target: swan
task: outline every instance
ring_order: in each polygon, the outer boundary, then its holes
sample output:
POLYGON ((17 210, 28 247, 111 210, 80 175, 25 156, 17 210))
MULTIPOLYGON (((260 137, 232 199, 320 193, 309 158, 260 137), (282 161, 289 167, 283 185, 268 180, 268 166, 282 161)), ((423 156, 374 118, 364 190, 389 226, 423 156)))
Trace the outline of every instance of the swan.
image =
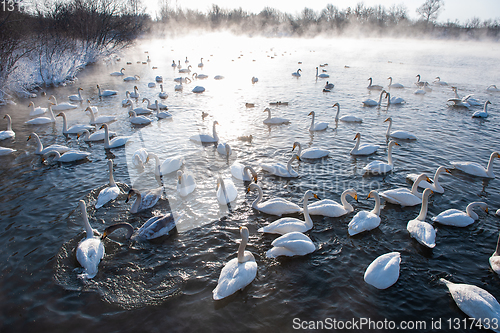
POLYGON ((135 76, 130 76, 123 79, 123 81, 136 81, 140 80, 140 79, 139 75, 133 75, 135 76))
POLYGON ((251 81, 253 84, 258 82, 258 78, 256 77, 252 77, 251 81))
MULTIPOLYGON (((155 102, 153 105, 148 98, 143 98, 142 101, 142 103, 147 102, 147 104, 146 108, 150 110, 156 111, 157 107, 157 106, 162 110, 167 110, 168 108, 168 106, 164 104, 160 103, 158 103, 158 100, 155 100, 155 102)), ((136 112, 137 114, 137 111, 136 112)))
POLYGON ((83 90, 80 86, 78 89, 78 93, 76 95, 72 95, 68 96, 68 99, 71 101, 83 101, 83 99, 81 95, 81 91, 83 91, 83 90))
POLYGON ((147 125, 151 123, 151 119, 141 115, 139 116, 133 111, 130 110, 129 113, 129 121, 134 125, 147 125))
POLYGON ((245 181, 252 181, 257 182, 257 174, 255 170, 250 166, 246 166, 241 163, 237 161, 235 161, 231 166, 230 168, 232 176, 236 178, 237 179, 245 181))
POLYGON ((138 91, 138 87, 136 86, 134 86, 134 91, 130 93, 130 97, 133 98, 139 99, 138 98, 140 97, 140 93, 138 91))
POLYGON ((193 93, 203 93, 205 90, 205 88, 201 86, 195 86, 192 90, 193 93))
POLYGON ((49 117, 39 117, 26 121, 25 124, 34 125, 40 125, 44 124, 55 123, 56 121, 56 119, 54 115, 52 107, 53 105, 53 103, 49 103, 48 109, 48 113, 49 117))
POLYGON ((303 211, 305 220, 301 220, 296 218, 288 217, 281 218, 264 227, 259 228, 257 232, 268 233, 272 233, 279 234, 283 235, 292 232, 305 232, 313 228, 313 223, 309 214, 308 209, 308 202, 310 198, 314 198, 319 199, 317 195, 313 191, 309 190, 304 194, 303 203, 303 211))
POLYGON ((107 97, 115 95, 119 94, 118 93, 118 92, 114 90, 103 90, 102 92, 99 85, 97 85, 98 93, 99 97, 107 97))
POLYGON ((180 60, 178 60, 178 63, 177 68, 180 69, 182 68, 182 66, 180 62, 180 60))
POLYGON ((377 228, 380 224, 380 197, 376 190, 371 190, 367 198, 374 198, 375 202, 375 205, 372 211, 359 211, 351 220, 348 225, 348 234, 351 236, 358 234, 362 232, 371 230, 377 228))
POLYGON ((297 71, 292 73, 292 76, 296 77, 300 77, 301 76, 300 72, 303 70, 299 69, 297 71))
POLYGON ((340 108, 340 107, 339 103, 335 103, 332 107, 337 107, 337 112, 335 117, 335 121, 338 122, 339 120, 345 122, 350 122, 361 123, 362 121, 362 119, 358 117, 350 115, 345 115, 339 118, 340 108))
POLYGON ((350 203, 346 199, 347 195, 352 196, 357 202, 357 194, 356 190, 352 189, 348 189, 342 192, 341 199, 341 204, 333 200, 329 199, 324 199, 313 203, 308 206, 310 216, 311 215, 320 215, 330 217, 339 217, 354 211, 354 209, 350 203))
POLYGON ((334 84, 330 83, 327 81, 324 87, 325 90, 330 90, 334 88, 334 84))
POLYGON ((364 106, 369 107, 380 106, 381 104, 382 99, 385 93, 386 94, 388 93, 384 90, 382 90, 379 97, 379 101, 378 102, 374 100, 370 99, 368 99, 362 102, 364 106))
MULTIPOLYGON (((439 176, 442 172, 446 172, 450 174, 451 174, 451 171, 445 167, 444 166, 440 166, 436 171, 433 179, 431 184, 427 181, 422 181, 417 185, 420 187, 425 188, 429 188, 433 190, 433 192, 442 194, 443 192, 444 194, 444 188, 440 185, 439 180, 439 176)), ((409 174, 405 177, 413 182, 415 182, 419 175, 417 174, 409 174)))
POLYGON ((229 144, 227 143, 219 143, 217 147, 217 152, 222 155, 225 156, 229 157, 232 153, 232 150, 229 144))
POLYGON ((110 159, 108 159, 109 179, 109 186, 101 190, 99 193, 96 204, 95 203, 95 208, 98 209, 105 205, 107 203, 116 199, 120 193, 121 192, 114 180, 113 175, 113 161, 110 159))
POLYGON ((130 212, 133 214, 137 213, 150 208, 154 206, 158 202, 162 195, 163 187, 158 187, 158 188, 146 191, 142 193, 132 187, 129 191, 125 203, 127 203, 133 195, 136 195, 136 199, 130 208, 130 212))
POLYGON ((187 78, 178 78, 173 80, 176 81, 180 84, 174 86, 174 90, 177 91, 183 91, 183 82, 186 83, 191 83, 191 81, 190 79, 186 77, 187 78), (189 81, 189 82, 186 81, 190 80, 189 81), (177 80, 178 79, 180 80, 177 80))
POLYGON ((236 200, 238 193, 236 188, 232 180, 228 178, 224 179, 219 175, 217 179, 216 192, 217 199, 220 205, 225 205, 235 200, 236 200))
POLYGON ((486 91, 491 92, 500 92, 500 91, 499 87, 498 89, 496 85, 491 85, 487 87, 486 90, 486 91))
POLYGON ((452 101, 459 106, 461 106, 461 102, 464 106, 481 106, 482 104, 481 102, 476 99, 472 98, 473 94, 470 94, 462 98, 458 95, 458 88, 456 87, 452 87, 453 92, 454 90, 455 97, 447 101, 452 101))
POLYGON ((144 168, 144 164, 145 164, 149 161, 148 157, 148 153, 146 149, 144 148, 139 148, 139 149, 135 151, 132 157, 132 164, 137 168, 144 168))
POLYGON ((193 73, 192 76, 193 78, 198 79, 207 79, 208 77, 208 75, 203 74, 193 73))
POLYGON ((311 125, 310 126, 309 131, 322 131, 327 129, 329 123, 323 122, 315 124, 315 113, 316 112, 312 111, 307 115, 312 115, 311 125))
POLYGON ((141 107, 133 108, 133 107, 131 104, 129 107, 129 112, 132 111, 136 113, 136 115, 143 115, 150 114, 154 111, 152 109, 141 107))
POLYGON ((155 160, 155 176, 164 176, 168 174, 172 173, 180 169, 185 162, 184 157, 176 155, 176 156, 165 159, 161 164, 159 158, 155 153, 148 153, 148 160, 153 157, 155 160))
POLYGON ((159 98, 164 99, 168 98, 168 95, 165 91, 164 93, 163 86, 164 85, 160 84, 160 88, 161 90, 159 94, 159 98))
MULTIPOLYGON (((94 114, 94 116, 98 114, 99 110, 98 112, 98 107, 96 106, 91 106, 91 102, 88 98, 87 101, 87 106, 89 109, 89 106, 94 114)), ((85 109, 85 113, 88 115, 90 115, 90 112, 86 110, 85 109)))
POLYGON ((461 171, 470 175, 487 178, 495 178, 493 171, 493 167, 492 163, 494 158, 500 158, 500 153, 494 151, 490 156, 488 164, 486 168, 483 167, 479 164, 475 162, 450 162, 455 168, 461 171))
POLYGON ((110 140, 109 137, 109 132, 108 125, 106 124, 102 124, 100 128, 100 129, 104 129, 105 133, 104 142, 104 148, 107 149, 119 148, 125 145, 131 137, 127 136, 119 136, 114 138, 110 140))
POLYGON ((7 130, 1 131, 0 132, 0 140, 3 140, 16 137, 15 136, 15 132, 12 129, 12 121, 10 115, 7 114, 2 118, 7 119, 7 130))
POLYGON ((443 82, 439 76, 437 77, 436 77, 434 82, 433 83, 437 85, 446 86, 448 85, 448 83, 444 81, 443 82))
POLYGON ((436 231, 430 223, 425 222, 428 206, 428 197, 434 192, 430 189, 425 189, 422 195, 422 203, 420 212, 418 216, 414 219, 409 221, 407 225, 407 229, 411 237, 415 238, 419 243, 430 248, 434 248, 435 246, 436 231))
POLYGON ((359 133, 358 132, 353 140, 357 140, 357 141, 354 147, 350 152, 351 155, 362 156, 370 155, 376 152, 380 147, 379 145, 367 144, 360 144, 361 134, 359 133))
POLYGON ((397 142, 393 141, 390 141, 388 145, 388 161, 387 163, 380 161, 376 160, 371 162, 362 169, 366 171, 364 172, 379 174, 390 172, 393 168, 392 151, 393 146, 395 145, 400 146, 397 142))
MULTIPOLYGON (((83 140, 87 142, 91 142, 102 141, 105 139, 105 135, 106 135, 105 131, 98 131, 91 134, 88 130, 82 130, 84 131, 78 133, 77 138, 78 139, 83 136, 83 140)), ((116 136, 116 132, 109 131, 111 132, 108 132, 110 137, 112 137, 116 136)))
POLYGON ((369 86, 368 84, 367 89, 372 90, 383 90, 383 87, 379 85, 373 85, 372 82, 372 78, 370 78, 368 79, 369 83, 369 86))
POLYGON ((189 64, 187 68, 179 69, 179 71, 177 72, 182 73, 190 73, 191 71, 192 66, 190 65, 189 64))
POLYGON ((193 192, 196 188, 196 183, 193 175, 185 173, 181 170, 177 170, 177 191, 180 195, 182 197, 186 196, 193 192))
POLYGON ((461 211, 456 209, 449 209, 440 213, 432 218, 432 221, 438 222, 445 225, 460 227, 465 227, 473 223, 480 217, 472 209, 476 207, 481 207, 488 214, 488 207, 486 203, 482 202, 471 202, 466 208, 466 212, 461 211))
POLYGON ((268 118, 267 118, 264 120, 263 121, 264 124, 269 125, 277 125, 286 124, 290 122, 289 119, 276 117, 271 117, 271 110, 268 108, 267 108, 262 112, 268 112, 268 118))
POLYGON ((68 163, 77 161, 82 160, 87 158, 92 154, 89 152, 87 152, 75 150, 70 150, 62 154, 55 150, 52 150, 45 153, 42 158, 42 162, 47 161, 48 157, 53 155, 53 161, 68 163))
POLYGON ((484 118, 488 117, 487 109, 487 105, 492 103, 488 100, 487 100, 484 105, 484 109, 481 111, 475 111, 472 116, 474 118, 484 118))
POLYGON ((67 120, 66 116, 64 112, 60 112, 56 117, 62 117, 63 121, 63 128, 62 130, 63 134, 77 134, 83 131, 84 130, 89 130, 94 129, 94 126, 88 125, 79 124, 71 126, 69 129, 67 126, 67 120))
POLYGON ((320 159, 328 156, 330 152, 327 150, 325 150, 317 148, 309 148, 302 151, 301 144, 298 142, 294 142, 292 150, 292 152, 294 151, 296 147, 298 147, 297 156, 298 154, 301 159, 320 159))
POLYGON ((159 83, 162 83, 163 81, 163 77, 158 75, 158 76, 155 77, 155 81, 159 83))
POLYGON ((498 274, 500 274, 500 234, 499 237, 497 241, 497 245, 495 251, 489 259, 489 262, 492 269, 498 274))
POLYGON ((272 163, 262 163, 261 165, 262 169, 270 173, 281 177, 290 178, 295 178, 299 176, 299 175, 296 171, 292 169, 291 165, 294 160, 296 159, 300 161, 300 157, 297 154, 293 153, 286 166, 282 163, 278 162, 272 163))
POLYGON ((329 78, 329 75, 324 73, 318 75, 318 71, 319 71, 318 67, 316 67, 316 77, 323 78, 329 78))
POLYGON ((194 135, 190 137, 190 140, 201 143, 217 143, 219 140, 219 138, 216 131, 216 127, 219 123, 215 120, 213 123, 213 135, 203 134, 194 135))
POLYGON ((400 97, 391 97, 389 92, 386 92, 387 104, 387 105, 394 104, 403 104, 407 102, 402 98, 400 97))
POLYGON ((35 141, 37 147, 36 148, 35 154, 39 155, 43 155, 48 152, 51 151, 57 151, 61 154, 71 150, 69 147, 57 144, 51 145, 48 147, 44 148, 42 143, 39 137, 36 133, 32 132, 28 137, 27 141, 28 141, 33 138, 35 141))
POLYGON ((256 184, 250 184, 247 189, 247 193, 256 190, 258 193, 258 197, 254 200, 252 204, 252 208, 253 208, 267 214, 279 216, 281 217, 284 214, 293 214, 302 212, 302 208, 294 203, 291 202, 283 198, 273 198, 264 202, 261 202, 263 196, 263 192, 260 186, 256 184))
POLYGON ((157 100, 155 100, 156 112, 156 117, 159 119, 172 118, 172 114, 167 111, 161 111, 160 113, 160 105, 157 100))
POLYGON ((4 156, 12 153, 16 151, 17 150, 5 147, 0 147, 0 156, 4 156))
POLYGON ((154 82, 149 82, 148 84, 148 88, 155 88, 156 87, 156 83, 154 82))
POLYGON ((420 174, 416 180, 413 184, 411 190, 404 188, 397 188, 381 192, 380 191, 380 196, 384 198, 388 202, 395 204, 398 204, 402 206, 414 206, 422 203, 422 193, 418 193, 418 184, 423 181, 427 181, 430 182, 430 179, 424 174, 420 174))
POLYGON ((399 252, 390 252, 382 255, 376 258, 367 268, 365 272, 364 277, 365 282, 373 286, 378 289, 386 289, 396 283, 399 277, 400 271, 401 256, 399 252))
POLYGON ((77 108, 77 105, 74 105, 69 103, 63 102, 65 103, 59 103, 58 105, 56 97, 53 95, 51 95, 48 100, 53 102, 52 110, 55 111, 64 111, 77 108))
MULTIPOLYGON (((493 295, 483 289, 473 285, 465 284, 455 284, 441 277, 440 281, 445 283, 453 299, 459 308, 468 316, 475 319, 482 324, 489 323, 496 323, 500 317, 500 305, 493 295)), ((496 332, 500 332, 498 328, 489 327, 496 332)))
POLYGON ((392 83, 393 79, 394 78, 390 77, 387 79, 390 80, 388 87, 390 89, 402 89, 405 87, 402 84, 398 83, 392 83))
POLYGON ((127 232, 126 238, 135 241, 151 240, 166 236, 168 236, 172 230, 176 229, 176 222, 171 212, 163 215, 154 216, 149 219, 138 229, 134 231, 134 229, 132 225, 126 222, 117 223, 106 228, 103 233, 101 240, 103 240, 111 233, 118 229, 125 229, 127 232))
POLYGON ((112 76, 121 76, 126 75, 122 72, 126 69, 125 68, 121 68, 119 72, 113 72, 109 74, 112 76))
POLYGON ((40 107, 35 108, 35 106, 34 102, 31 101, 29 104, 29 106, 31 110, 29 116, 32 117, 38 116, 42 115, 47 112, 48 108, 44 108, 40 107))
POLYGON ((204 66, 203 62, 203 58, 201 58, 200 63, 198 65, 199 68, 203 68, 204 66))
POLYGON ((274 240, 272 243, 273 248, 272 248, 266 252, 266 258, 275 258, 279 256, 302 256, 313 252, 317 249, 314 244, 310 238, 306 235, 300 232, 291 232, 283 235, 274 240))
POLYGON ((417 79, 417 82, 415 84, 419 87, 423 87, 428 85, 428 82, 424 81, 421 81, 421 77, 420 74, 418 74, 416 75, 417 79))
POLYGON ((79 200, 79 205, 82 215, 82 219, 86 234, 86 238, 79 243, 76 250, 76 258, 84 270, 83 274, 79 275, 80 278, 87 279, 93 279, 97 273, 100 260, 104 257, 105 251, 104 246, 99 238, 94 237, 93 231, 88 220, 85 201, 79 200))
POLYGON ((405 131, 399 130, 392 132, 390 131, 392 126, 392 119, 393 118, 389 117, 383 122, 389 122, 389 126, 388 126, 386 134, 386 137, 389 137, 397 139, 408 140, 416 140, 417 138, 415 135, 409 132, 405 131))
POLYGON ((133 101, 130 98, 130 92, 128 91, 124 92, 126 93, 126 99, 122 100, 122 107, 128 107, 132 105, 133 105, 133 101))
POLYGON ((249 237, 249 230, 245 227, 240 227, 240 232, 242 239, 238 249, 237 258, 234 258, 225 264, 220 274, 217 285, 213 291, 212 290, 214 300, 220 300, 233 294, 239 290, 243 289, 255 279, 257 271, 257 264, 253 255, 251 252, 245 250, 249 237))
POLYGON ((224 76, 220 75, 217 75, 215 76, 214 77, 215 80, 220 80, 224 79, 224 76))
POLYGON ((88 107, 87 107, 85 111, 88 112, 89 112, 91 118, 90 123, 92 125, 98 125, 106 123, 107 124, 111 123, 116 121, 118 119, 114 116, 107 116, 101 115, 97 117, 95 116, 94 112, 90 106, 88 107))

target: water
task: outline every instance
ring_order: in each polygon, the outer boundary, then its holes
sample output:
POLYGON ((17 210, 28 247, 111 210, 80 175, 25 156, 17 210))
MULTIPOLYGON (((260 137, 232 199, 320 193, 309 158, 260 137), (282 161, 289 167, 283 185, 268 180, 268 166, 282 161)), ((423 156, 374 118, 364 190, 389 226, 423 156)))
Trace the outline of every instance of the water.
MULTIPOLYGON (((417 216, 421 207, 382 206, 380 228, 349 238, 346 227, 355 212, 340 218, 313 217, 314 227, 308 234, 318 249, 308 256, 274 260, 264 257, 276 236, 257 234, 257 229, 277 219, 254 211, 250 206, 256 194, 246 194, 244 185, 235 181, 240 195, 230 208, 218 205, 215 196, 216 176, 230 177, 229 166, 236 160, 256 168, 265 199, 281 196, 301 205, 304 192, 312 188, 320 197, 338 200, 343 189, 356 188, 360 202, 351 201, 356 211, 373 208, 373 199, 365 200, 370 190, 409 186, 405 178, 409 172, 426 172, 432 177, 437 167, 455 160, 477 161, 485 165, 491 152, 500 150, 498 111, 500 95, 485 92, 487 85, 500 83, 494 70, 499 60, 499 44, 475 42, 374 39, 270 39, 235 37, 217 34, 174 39, 147 39, 123 56, 120 62, 91 66, 81 73, 77 84, 48 91, 62 102, 80 86, 102 115, 116 115, 119 119, 109 129, 134 138, 125 148, 105 151, 101 142, 90 145, 62 135, 62 122, 59 116, 55 125, 31 127, 25 124, 29 112, 26 100, 0 110, 0 116, 10 113, 17 139, 0 143, 18 150, 13 155, 1 157, 0 169, 1 187, 1 284, 2 332, 36 330, 75 331, 193 331, 293 330, 294 319, 319 321, 328 318, 345 321, 362 318, 374 320, 424 320, 430 332, 432 320, 442 319, 444 329, 448 319, 465 319, 439 278, 480 286, 498 298, 499 277, 489 268, 488 259, 495 248, 499 227, 494 211, 500 207, 499 179, 483 180, 457 172, 439 178, 446 193, 432 195, 427 220, 448 208, 464 209, 470 201, 487 201, 491 213, 479 212, 480 219, 466 229, 434 225, 437 230, 437 246, 429 251, 410 238, 405 228, 407 221, 417 216), (155 242, 127 243, 120 233, 105 240, 106 255, 94 280, 82 281, 77 278, 79 266, 75 258, 75 248, 84 235, 77 201, 86 200, 91 225, 99 231, 116 222, 127 221, 138 228, 148 217, 171 209, 179 217, 178 232, 170 238, 155 242), (250 228, 249 249, 258 263, 257 278, 245 290, 217 303, 211 294, 224 264, 236 255, 241 224, 250 228), (146 86, 161 74, 173 120, 160 120, 140 129, 131 127, 121 103, 126 91, 137 85, 142 96, 154 102, 160 89, 146 86), (123 194, 117 201, 96 211, 93 206, 98 193, 108 182, 107 158, 114 158, 114 177, 125 192, 132 186, 141 190, 164 185, 165 198, 151 211, 133 216, 123 194), (175 193, 176 176, 154 177, 153 162, 141 172, 131 167, 131 154, 142 146, 164 159, 181 153, 186 159, 185 168, 195 175, 198 189, 184 200, 175 193), (461 97, 472 93, 479 101, 491 100, 490 115, 486 120, 471 119, 472 110, 448 108, 445 101, 454 95, 450 87, 436 87, 424 96, 413 95, 417 73, 431 83, 436 76, 458 87, 461 97), (293 162, 301 177, 288 180, 267 175, 260 170, 259 163, 288 160, 294 141, 332 151, 329 158, 314 162, 293 162), (396 250, 402 253, 401 273, 398 282, 387 290, 378 291, 362 281, 365 268, 379 255, 396 250), (386 159, 385 119, 390 116, 394 119, 393 129, 409 130, 418 136, 417 142, 403 142, 393 152, 395 171, 385 176, 363 176, 362 167, 373 159, 386 159), (39 134, 44 145, 59 143, 91 152, 90 161, 73 164, 42 163, 33 153, 35 144, 25 139, 33 131, 39 134), (407 88, 390 92, 408 101, 405 105, 376 108, 361 107, 366 98, 378 99, 378 94, 365 89, 371 76, 376 84, 387 86, 389 76, 407 88), (228 160, 218 154, 214 146, 200 146, 188 140, 192 134, 211 133, 213 120, 217 120, 219 138, 232 146, 233 154, 228 160), (211 76, 185 85, 183 92, 175 92, 173 78, 180 76, 170 65, 173 60, 183 63, 187 55, 194 71, 211 76), (362 140, 383 146, 374 156, 353 158, 349 154, 356 132, 362 133, 362 140), (289 118, 290 124, 270 128, 262 124, 265 107, 270 107, 274 116, 289 118), (335 101, 341 105, 341 115, 350 114, 363 118, 362 124, 335 123, 335 101), (330 122, 328 130, 310 134, 308 112, 315 111, 317 121, 330 122), (140 75, 141 81, 129 83, 107 75, 125 66, 127 75, 140 75), (96 85, 120 91, 118 96, 98 100, 96 85), (315 79, 315 67, 325 63, 330 79, 315 79), (321 92, 327 80, 336 84, 331 93, 321 92), (190 93, 195 84, 207 88, 203 94, 190 93), (301 67, 303 76, 296 80, 290 74, 301 67), (238 136, 253 135, 252 143, 239 140, 238 136), (269 106, 276 101, 290 102, 288 106, 269 106), (203 56, 205 66, 201 72, 196 66, 203 56), (224 75, 224 80, 214 80, 213 75, 224 75), (149 55, 152 62, 139 64, 149 55), (255 108, 247 108, 244 103, 255 103, 255 108), (201 111, 210 113, 202 120, 201 111), (253 75, 260 80, 252 85, 253 75)), ((67 113, 70 124, 87 122, 83 106, 67 113)), ((34 104, 45 106, 46 98, 39 97, 34 104)), ((497 160, 493 171, 500 172, 497 160)))

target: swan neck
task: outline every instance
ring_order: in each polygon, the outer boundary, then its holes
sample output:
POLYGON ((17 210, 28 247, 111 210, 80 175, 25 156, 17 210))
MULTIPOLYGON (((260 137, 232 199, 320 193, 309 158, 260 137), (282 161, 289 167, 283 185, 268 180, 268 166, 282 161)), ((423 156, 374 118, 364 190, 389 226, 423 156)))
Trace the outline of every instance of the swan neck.
POLYGON ((434 188, 440 191, 444 191, 443 187, 440 185, 439 180, 439 176, 443 171, 445 169, 439 168, 438 168, 435 173, 433 180, 434 188))
POLYGON ((243 263, 245 262, 245 258, 244 254, 245 250, 248 240, 247 238, 243 236, 240 244, 238 250, 238 261, 239 263, 243 263))
POLYGON ((113 163, 111 162, 109 162, 109 186, 111 187, 115 187, 116 185, 115 180, 114 182, 113 169, 113 163))
POLYGON ((136 194, 136 199, 133 204, 130 210, 133 213, 137 212, 139 208, 142 201, 142 197, 139 191, 135 191, 134 193, 136 194))
MULTIPOLYGON (((422 200, 421 209, 419 214, 417 218, 416 219, 420 221, 425 221, 428 209, 428 201, 429 195, 423 195, 422 200)), ((430 193, 429 191, 428 193, 430 193)))
POLYGON ((418 191, 419 182, 424 181, 425 177, 421 176, 419 176, 415 181, 413 184, 411 188, 411 193, 414 195, 416 195, 418 191))
POLYGON ((105 133, 105 146, 106 148, 109 147, 110 143, 109 136, 109 131, 108 126, 105 125, 104 127, 105 133))
POLYGON ((262 189, 258 186, 256 188, 258 192, 258 197, 253 201, 252 206, 252 207, 257 208, 259 203, 262 199, 263 197, 263 193, 262 189))
POLYGON ((393 119, 389 120, 389 124, 387 129, 386 136, 388 137, 390 136, 390 132, 392 125, 392 120, 393 119))
POLYGON ((388 148, 388 164, 392 166, 393 165, 392 154, 392 149, 394 145, 392 144, 390 144, 388 148))
POLYGON ((315 118, 315 114, 313 112, 312 117, 310 129, 313 129, 314 127, 315 118))
POLYGON ((49 116, 53 122, 55 122, 55 118, 52 108, 53 107, 49 105, 48 109, 49 115, 49 116))
POLYGON ((337 112, 335 117, 335 121, 338 122, 339 119, 340 107, 337 103, 336 107, 337 105, 337 112))
POLYGON ((308 206, 309 196, 306 192, 306 194, 304 197, 303 208, 303 212, 305 220, 305 224, 308 229, 312 229, 313 225, 313 223, 308 211, 308 206))
POLYGON ((7 131, 12 131, 12 121, 10 116, 5 117, 7 118, 7 131))
POLYGON ((473 210, 476 206, 480 206, 479 205, 478 203, 471 203, 466 207, 466 211, 467 215, 471 217, 473 220, 477 220, 479 217, 473 210))
POLYGON ((293 154, 292 156, 289 160, 287 164, 287 170, 289 174, 292 174, 293 169, 292 168, 292 163, 295 157, 293 154))
POLYGON ((219 140, 216 129, 216 125, 214 122, 213 127, 213 136, 216 141, 217 141, 219 140))
MULTIPOLYGON (((379 100, 378 104, 380 105, 382 100, 383 95, 387 92, 383 91, 380 93, 379 100)), ((388 100, 390 100, 389 98, 388 100)))
POLYGON ((372 211, 370 212, 378 216, 380 215, 380 208, 381 204, 380 203, 380 198, 378 194, 375 194, 374 197, 375 201, 375 205, 372 211))
POLYGON ((495 249, 495 251, 493 255, 493 256, 497 256, 499 255, 500 245, 500 234, 497 241, 496 251, 495 249))
POLYGON ((493 164, 492 166, 493 161, 496 156, 496 155, 494 152, 490 157, 486 170, 487 174, 491 177, 493 176, 493 164))
POLYGON ((358 136, 357 139, 355 146, 353 149, 353 150, 357 150, 359 149, 360 141, 360 136, 358 136))
POLYGON ((87 214, 86 207, 84 203, 80 203, 80 208, 82 215, 82 219, 86 233, 86 239, 93 238, 93 231, 90 225, 87 214))
POLYGON ((63 119, 63 133, 66 133, 67 131, 67 121, 65 113, 62 112, 61 114, 63 119))
POLYGON ((347 197, 348 192, 346 191, 344 191, 341 196, 341 201, 342 205, 346 211, 351 212, 354 210, 351 204, 348 202, 346 197, 347 197))
POLYGON ((36 152, 37 154, 41 153, 41 152, 43 149, 43 145, 39 137, 36 133, 33 133, 32 136, 33 137, 35 138, 36 144, 37 145, 36 152))

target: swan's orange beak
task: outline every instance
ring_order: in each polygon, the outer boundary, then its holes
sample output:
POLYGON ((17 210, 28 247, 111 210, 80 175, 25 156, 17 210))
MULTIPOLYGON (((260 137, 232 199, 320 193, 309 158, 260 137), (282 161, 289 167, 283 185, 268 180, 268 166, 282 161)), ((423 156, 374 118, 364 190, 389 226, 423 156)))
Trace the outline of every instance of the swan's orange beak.
POLYGON ((451 171, 449 169, 445 169, 445 173, 446 172, 451 174, 451 171))
POLYGON ((314 198, 318 199, 319 200, 321 199, 315 194, 313 194, 314 198))
POLYGON ((402 146, 396 142, 395 141, 395 145, 400 146, 402 146))

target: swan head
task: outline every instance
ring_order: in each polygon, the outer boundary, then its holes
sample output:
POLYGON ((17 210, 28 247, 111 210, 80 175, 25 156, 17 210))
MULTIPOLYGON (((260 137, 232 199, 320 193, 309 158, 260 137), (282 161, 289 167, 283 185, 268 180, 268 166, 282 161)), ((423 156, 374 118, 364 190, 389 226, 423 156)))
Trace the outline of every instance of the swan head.
POLYGON ((263 112, 270 112, 271 110, 269 108, 265 108, 263 112))
POLYGON ((391 140, 388 145, 388 147, 394 146, 394 145, 398 146, 402 146, 400 144, 395 141, 391 140))
POLYGON ((99 89, 100 89, 100 86, 98 85, 95 86, 99 89))
POLYGON ((178 170, 177 172, 178 182, 181 183, 182 176, 183 174, 182 170, 178 170))
POLYGON ((379 195, 377 191, 375 190, 371 190, 368 195, 367 198, 367 199, 371 198, 375 198, 380 196, 379 195))
POLYGON ((485 103, 485 105, 492 104, 488 99, 485 103))
POLYGON ((82 130, 84 131, 78 133, 77 135, 77 139, 78 139, 82 136, 86 135, 87 137, 91 134, 90 133, 89 131, 85 129, 86 130, 82 130))
POLYGON ((102 124, 100 128, 98 129, 107 129, 108 127, 108 125, 106 124, 102 124))
POLYGON ((78 90, 79 92, 80 90, 83 91, 83 88, 79 87, 78 90))
MULTIPOLYGON (((93 111, 91 107, 89 106, 84 110, 89 112, 92 113, 93 113, 93 111)), ((89 103, 91 102, 89 101, 88 101, 89 103)))
POLYGON ((434 193, 430 188, 426 188, 423 192, 422 195, 422 199, 427 198, 432 194, 434 193))
POLYGON ((295 157, 298 161, 302 161, 299 156, 298 154, 294 153, 292 156, 292 161, 295 157))
POLYGON ((214 127, 216 125, 219 125, 218 121, 215 120, 213 123, 214 127))
POLYGON ((337 102, 331 107, 338 107, 339 109, 340 106, 338 102, 337 102))
POLYGON ((56 115, 56 117, 60 116, 65 118, 65 113, 64 112, 60 112, 60 113, 56 115))
POLYGON ((493 152, 491 156, 493 157, 500 158, 500 153, 496 152, 494 152, 494 154, 493 152))
POLYGON ((240 226, 239 228, 242 239, 243 240, 247 242, 248 242, 249 236, 249 231, 247 227, 242 227, 240 226))
POLYGON ((320 200, 320 199, 317 194, 315 194, 312 190, 308 190, 304 195, 304 199, 314 198, 320 200))
POLYGON ((126 198, 125 203, 129 203, 128 202, 133 195, 135 194, 139 194, 141 193, 137 190, 133 188, 131 188, 128 193, 126 198))
POLYGON ((353 140, 357 140, 359 137, 359 140, 361 136, 359 132, 357 133, 356 134, 353 140))
POLYGON ((293 147, 292 150, 293 152, 296 147, 300 147, 300 143, 296 141, 296 142, 293 143, 293 147))
POLYGON ((383 121, 385 122, 389 122, 387 121, 392 122, 392 118, 390 117, 389 117, 385 120, 383 121))
POLYGON ((310 116, 308 115, 313 115, 314 117, 315 113, 316 112, 312 111, 307 115, 310 116))

